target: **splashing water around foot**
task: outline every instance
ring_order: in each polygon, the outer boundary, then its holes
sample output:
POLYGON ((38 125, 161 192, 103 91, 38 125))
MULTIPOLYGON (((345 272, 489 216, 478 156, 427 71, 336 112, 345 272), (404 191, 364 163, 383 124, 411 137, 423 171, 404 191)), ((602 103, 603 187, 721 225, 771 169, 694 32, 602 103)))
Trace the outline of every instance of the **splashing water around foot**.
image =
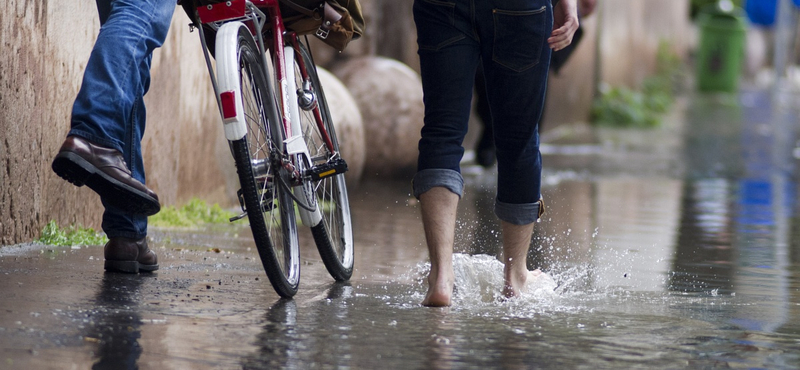
MULTIPOLYGON (((494 257, 482 254, 474 255, 461 254, 457 253, 453 256, 455 279, 455 289, 453 299, 453 306, 465 307, 493 306, 507 301, 511 302, 528 303, 540 303, 544 300, 552 299, 558 295, 555 291, 557 284, 551 276, 539 270, 531 271, 521 296, 510 300, 506 298, 501 294, 504 282, 503 275, 504 265, 494 257)), ((423 287, 423 293, 427 283, 425 278, 430 268, 430 263, 418 265, 417 270, 419 285, 423 287)))

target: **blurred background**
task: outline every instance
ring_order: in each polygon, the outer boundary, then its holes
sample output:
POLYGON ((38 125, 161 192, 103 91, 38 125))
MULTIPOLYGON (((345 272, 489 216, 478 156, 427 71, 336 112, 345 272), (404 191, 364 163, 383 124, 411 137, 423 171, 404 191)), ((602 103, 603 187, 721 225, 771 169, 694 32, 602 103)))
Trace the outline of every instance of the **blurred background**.
MULTIPOLYGON (((774 92, 797 92, 800 85, 800 39, 798 35, 799 0, 748 0, 726 1, 698 0, 582 0, 581 37, 569 55, 551 73, 542 133, 543 143, 597 142, 595 127, 643 129, 661 126, 663 117, 682 107, 676 103, 696 93, 733 94, 747 86, 774 92)), ((24 242, 37 238, 44 225, 53 220, 63 225, 76 224, 99 228, 102 207, 96 195, 69 185, 52 174, 49 165, 68 129, 71 106, 99 27, 94 2, 9 0, 0 23, 0 36, 5 48, 0 61, 0 246, 24 242)), ((324 73, 335 116, 345 128, 350 167, 349 179, 352 188, 369 179, 409 179, 416 161, 416 142, 422 122, 422 107, 411 0, 361 0, 367 24, 366 35, 338 53, 318 42, 313 48, 316 62, 331 74, 324 73)), ((222 132, 197 33, 190 32, 186 15, 177 8, 166 45, 156 52, 153 63, 153 81, 146 99, 149 122, 143 145, 149 184, 165 205, 181 205, 195 197, 226 206, 236 205, 236 177, 222 132)), ((480 117, 476 116, 465 147, 471 151, 480 136, 480 117)))

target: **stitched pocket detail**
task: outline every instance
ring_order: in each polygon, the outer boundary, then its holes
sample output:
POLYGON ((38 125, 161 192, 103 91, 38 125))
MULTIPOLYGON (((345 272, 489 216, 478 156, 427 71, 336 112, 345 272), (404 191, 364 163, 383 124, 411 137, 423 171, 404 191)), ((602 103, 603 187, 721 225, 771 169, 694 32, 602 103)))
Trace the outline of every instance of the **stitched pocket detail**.
POLYGON ((544 44, 547 38, 547 5, 538 8, 527 10, 512 10, 494 9, 493 13, 495 32, 493 50, 493 61, 513 71, 521 72, 537 65, 540 60, 544 44))

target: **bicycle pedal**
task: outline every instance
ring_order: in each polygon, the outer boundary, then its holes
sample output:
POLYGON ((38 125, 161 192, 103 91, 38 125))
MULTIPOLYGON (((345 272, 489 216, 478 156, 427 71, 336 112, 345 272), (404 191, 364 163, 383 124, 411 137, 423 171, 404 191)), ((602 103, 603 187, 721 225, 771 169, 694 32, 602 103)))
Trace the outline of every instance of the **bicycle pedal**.
POLYGON ((339 174, 347 172, 348 168, 346 163, 343 159, 339 158, 332 161, 319 165, 315 166, 311 168, 307 171, 307 175, 311 180, 316 181, 339 174))

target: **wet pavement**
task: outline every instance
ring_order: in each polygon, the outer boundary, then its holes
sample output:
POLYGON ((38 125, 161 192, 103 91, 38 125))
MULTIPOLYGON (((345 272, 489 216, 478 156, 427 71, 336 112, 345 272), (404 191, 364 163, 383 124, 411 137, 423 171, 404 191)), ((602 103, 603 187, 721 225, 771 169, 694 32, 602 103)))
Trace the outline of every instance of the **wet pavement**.
POLYGON ((374 369, 486 369, 749 368, 800 369, 800 201, 797 196, 798 111, 778 105, 766 93, 744 92, 738 98, 692 96, 681 103, 663 128, 645 131, 617 130, 572 131, 566 129, 549 133, 542 150, 545 156, 544 195, 551 208, 536 229, 530 263, 548 272, 558 284, 555 290, 544 287, 512 302, 499 299, 502 265, 496 260, 500 234, 492 211, 494 171, 466 165, 467 192, 460 205, 456 255, 457 289, 453 308, 421 308, 427 257, 417 207, 409 194, 409 182, 368 182, 351 192, 356 241, 356 269, 350 283, 336 284, 327 274, 308 234, 302 235, 302 278, 300 291, 294 300, 280 300, 268 283, 245 226, 220 224, 204 230, 153 230, 151 244, 159 254, 161 269, 154 274, 128 275, 103 273, 102 247, 3 246, 0 255, 0 369, 374 369))

